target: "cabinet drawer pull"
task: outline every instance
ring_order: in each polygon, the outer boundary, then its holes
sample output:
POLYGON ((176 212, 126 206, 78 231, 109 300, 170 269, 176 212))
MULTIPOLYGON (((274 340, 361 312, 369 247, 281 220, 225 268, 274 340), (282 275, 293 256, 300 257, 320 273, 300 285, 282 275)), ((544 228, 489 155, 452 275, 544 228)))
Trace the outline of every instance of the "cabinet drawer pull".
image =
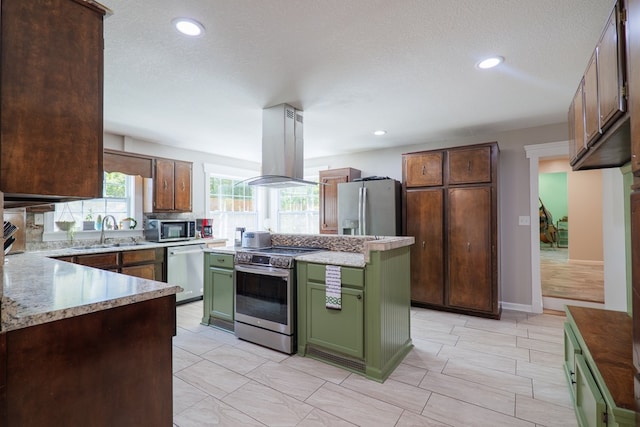
POLYGON ((225 259, 223 258, 218 258, 217 261, 221 263, 225 262, 225 259))
POLYGON ((471 246, 469 241, 467 244, 467 251, 470 252, 470 248, 471 246))
POLYGON ((469 159, 468 164, 467 170, 470 171, 471 171, 471 162, 469 159))
POLYGON ((422 247, 424 250, 425 246, 425 241, 423 241, 422 243, 422 247))
POLYGON ((357 295, 356 297, 359 301, 360 299, 361 301, 362 297, 361 295, 357 295))
POLYGON ((424 164, 422 167, 422 175, 425 175, 426 173, 426 167, 424 164))

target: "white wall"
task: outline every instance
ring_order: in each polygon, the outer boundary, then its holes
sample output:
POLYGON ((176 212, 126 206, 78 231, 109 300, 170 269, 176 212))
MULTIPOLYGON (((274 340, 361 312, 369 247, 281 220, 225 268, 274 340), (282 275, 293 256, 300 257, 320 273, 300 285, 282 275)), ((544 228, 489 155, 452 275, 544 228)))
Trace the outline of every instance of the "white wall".
MULTIPOLYGON (((361 170, 364 176, 373 175, 388 176, 401 181, 401 153, 488 142, 497 140, 500 149, 499 192, 499 201, 501 300, 510 304, 526 306, 531 305, 531 243, 530 228, 518 226, 518 216, 529 215, 529 162, 525 155, 524 146, 528 145, 566 140, 567 136, 567 124, 557 124, 548 126, 518 130, 487 136, 473 136, 381 150, 376 150, 346 155, 305 160, 305 167, 309 168, 326 166, 330 168, 353 167, 361 170)), ((201 167, 205 163, 219 164, 247 169, 252 165, 258 173, 260 165, 214 155, 180 149, 126 137, 105 135, 105 148, 117 149, 131 152, 190 161, 194 161, 194 215, 199 217, 204 211, 204 174, 201 167)))

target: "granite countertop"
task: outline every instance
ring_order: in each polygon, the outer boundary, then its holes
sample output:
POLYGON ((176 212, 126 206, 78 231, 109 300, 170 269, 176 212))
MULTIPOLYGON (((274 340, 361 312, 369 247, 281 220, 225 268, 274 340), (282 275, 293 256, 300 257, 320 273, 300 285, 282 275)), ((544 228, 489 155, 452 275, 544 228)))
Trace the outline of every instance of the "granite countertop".
MULTIPOLYGON (((209 239, 195 239, 182 241, 164 242, 160 242, 140 241, 136 244, 129 243, 111 244, 107 244, 102 247, 95 245, 85 245, 80 242, 72 247, 35 251, 30 251, 27 253, 49 257, 57 257, 109 252, 137 250, 153 248, 203 244, 213 244, 226 243, 227 239, 217 239, 211 238, 209 239)), ((10 254, 9 258, 14 256, 10 254)))
POLYGON ((7 256, 2 272, 2 285, 3 289, 0 325, 3 332, 13 330, 98 311, 174 294, 183 291, 179 286, 115 273, 48 258, 42 255, 24 254, 7 256))
POLYGON ((364 268, 370 259, 370 252, 375 251, 386 251, 398 248, 412 245, 415 241, 415 237, 397 236, 393 236, 363 241, 363 252, 331 251, 323 251, 297 256, 295 261, 302 261, 322 264, 337 265, 351 267, 357 267, 364 268))
POLYGON ((345 266, 346 267, 355 267, 364 268, 366 264, 364 255, 360 253, 330 251, 322 251, 320 252, 314 252, 310 254, 300 255, 295 258, 296 261, 301 261, 321 264, 345 266))
POLYGON ((241 248, 238 248, 234 246, 220 246, 218 247, 205 248, 203 252, 218 253, 235 255, 236 251, 241 248))

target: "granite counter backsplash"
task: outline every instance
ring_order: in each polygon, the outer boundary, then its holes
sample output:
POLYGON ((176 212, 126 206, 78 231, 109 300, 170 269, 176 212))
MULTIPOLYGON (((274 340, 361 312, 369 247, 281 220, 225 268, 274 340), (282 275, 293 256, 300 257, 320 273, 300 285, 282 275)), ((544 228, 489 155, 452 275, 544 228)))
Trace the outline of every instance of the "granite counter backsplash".
POLYGON ((341 252, 364 253, 364 243, 373 240, 378 240, 373 236, 355 236, 308 234, 287 234, 271 233, 272 246, 297 246, 317 248, 322 248, 330 251, 341 252))

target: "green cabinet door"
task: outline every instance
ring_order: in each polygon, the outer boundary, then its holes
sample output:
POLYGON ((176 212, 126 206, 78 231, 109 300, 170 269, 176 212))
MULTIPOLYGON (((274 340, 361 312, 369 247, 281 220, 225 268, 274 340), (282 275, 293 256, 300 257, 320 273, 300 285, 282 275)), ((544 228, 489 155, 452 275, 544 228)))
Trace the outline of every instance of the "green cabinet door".
POLYGON ((209 269, 209 274, 211 278, 212 286, 212 302, 210 315, 213 317, 231 322, 234 320, 234 293, 233 270, 213 267, 209 269))
POLYGON ((325 308, 325 286, 320 284, 307 283, 307 342, 331 350, 356 358, 364 358, 364 302, 362 290, 342 287, 342 309, 338 310, 325 308))
POLYGON ((209 271, 210 260, 211 254, 205 253, 204 260, 204 272, 203 299, 203 315, 201 323, 204 325, 210 325, 210 316, 212 311, 213 303, 213 284, 212 275, 209 271))
POLYGON ((606 418, 606 404, 602 395, 588 367, 584 357, 580 354, 575 354, 575 379, 576 383, 575 398, 575 409, 580 427, 599 427, 607 425, 606 418))
POLYGON ((576 376, 575 378, 575 354, 582 354, 581 348, 569 323, 565 321, 564 328, 564 368, 569 387, 570 395, 575 405, 576 376))

